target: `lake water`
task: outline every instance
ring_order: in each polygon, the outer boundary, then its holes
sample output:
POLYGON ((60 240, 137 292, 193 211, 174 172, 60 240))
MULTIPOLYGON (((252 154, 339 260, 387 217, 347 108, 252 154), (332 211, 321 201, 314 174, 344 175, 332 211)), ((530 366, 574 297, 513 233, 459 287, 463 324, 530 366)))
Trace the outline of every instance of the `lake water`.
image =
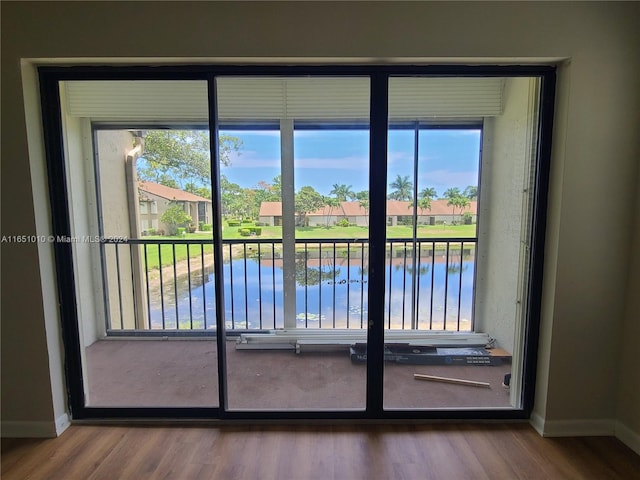
MULTIPOLYGON (((337 260, 335 265, 316 263, 297 262, 296 275, 296 321, 298 327, 321 328, 366 328, 368 311, 367 306, 368 275, 361 259, 352 259, 348 263, 346 259, 337 260)), ((447 264, 445 257, 436 255, 436 259, 423 260, 416 272, 416 290, 417 329, 444 330, 445 302, 445 283, 447 328, 459 329, 469 331, 471 328, 474 274, 474 254, 465 255, 461 264, 459 255, 451 255, 447 264)), ((228 329, 283 328, 283 270, 269 261, 248 258, 235 260, 224 265, 225 322, 228 329)), ((387 259, 386 273, 385 328, 411 328, 413 270, 410 260, 394 259, 391 267, 387 259)), ((193 286, 190 296, 187 287, 178 292, 177 314, 180 321, 180 329, 215 328, 215 297, 213 274, 207 274, 204 285, 193 286)), ((176 307, 171 290, 170 295, 165 294, 164 316, 165 328, 176 328, 176 307)), ((162 328, 162 309, 157 301, 151 305, 150 315, 153 328, 162 328)))

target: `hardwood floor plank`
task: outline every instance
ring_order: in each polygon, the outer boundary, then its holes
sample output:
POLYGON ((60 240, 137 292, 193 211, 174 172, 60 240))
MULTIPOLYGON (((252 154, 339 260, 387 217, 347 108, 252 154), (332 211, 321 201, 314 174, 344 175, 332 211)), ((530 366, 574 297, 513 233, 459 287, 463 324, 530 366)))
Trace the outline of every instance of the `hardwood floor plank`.
POLYGON ((2 479, 7 480, 43 479, 86 480, 161 479, 165 480, 214 479, 334 480, 381 479, 415 480, 446 479, 640 479, 640 457, 613 437, 542 438, 527 424, 446 424, 325 425, 246 425, 209 427, 201 426, 179 427, 71 426, 60 438, 47 440, 2 440, 2 479))

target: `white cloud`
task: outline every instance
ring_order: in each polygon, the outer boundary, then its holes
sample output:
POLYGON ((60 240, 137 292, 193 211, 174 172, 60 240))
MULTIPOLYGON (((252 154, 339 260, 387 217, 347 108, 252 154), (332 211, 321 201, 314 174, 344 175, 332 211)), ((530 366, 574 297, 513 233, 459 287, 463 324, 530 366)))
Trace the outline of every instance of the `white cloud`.
POLYGON ((360 156, 347 156, 349 157, 326 158, 308 158, 296 159, 294 164, 296 169, 324 169, 347 170, 368 171, 368 166, 369 158, 360 156))
MULTIPOLYGON (((295 159, 294 164, 296 169, 352 170, 363 171, 367 171, 369 159, 364 156, 348 156, 346 157, 312 158, 303 158, 295 159)), ((280 168, 281 162, 279 158, 273 158, 261 157, 256 151, 245 151, 240 154, 232 153, 230 158, 231 162, 230 169, 267 168, 280 168)))
POLYGON ((243 152, 231 152, 230 157, 231 164, 229 168, 233 169, 244 168, 280 168, 280 158, 270 158, 262 157, 257 151, 242 151, 243 152))
MULTIPOLYGON (((421 172, 419 175, 419 188, 429 186, 445 188, 454 187, 464 188, 469 185, 478 185, 478 177, 476 171, 459 171, 457 172, 445 170, 434 170, 436 171, 421 172)), ((441 194, 440 190, 438 193, 441 194)))
POLYGON ((388 164, 404 164, 408 162, 413 163, 414 158, 413 154, 406 151, 393 151, 388 153, 387 160, 388 164))

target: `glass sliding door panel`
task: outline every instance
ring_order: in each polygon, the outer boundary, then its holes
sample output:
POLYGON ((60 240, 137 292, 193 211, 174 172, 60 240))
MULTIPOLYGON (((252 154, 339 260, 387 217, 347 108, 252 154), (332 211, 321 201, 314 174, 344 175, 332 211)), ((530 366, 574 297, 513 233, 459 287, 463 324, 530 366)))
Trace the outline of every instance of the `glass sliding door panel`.
POLYGON ((525 298, 529 267, 526 246, 530 240, 531 197, 537 137, 539 82, 538 78, 443 78, 391 77, 389 85, 389 142, 387 224, 387 283, 385 317, 385 353, 384 408, 392 409, 520 408, 524 317, 521 305, 525 298), (469 386, 457 380, 477 381, 477 385, 469 386))
POLYGON ((207 83, 198 81, 68 81, 61 84, 62 115, 75 273, 86 407, 214 407, 218 405, 217 366, 211 221, 212 215, 209 136, 207 124, 207 83))
POLYGON ((366 344, 367 300, 369 109, 369 82, 367 78, 307 77, 220 77, 216 79, 220 138, 231 136, 239 147, 221 173, 222 192, 224 320, 228 340, 226 353, 228 405, 229 410, 324 410, 365 408, 365 365, 351 360, 351 343, 366 344))

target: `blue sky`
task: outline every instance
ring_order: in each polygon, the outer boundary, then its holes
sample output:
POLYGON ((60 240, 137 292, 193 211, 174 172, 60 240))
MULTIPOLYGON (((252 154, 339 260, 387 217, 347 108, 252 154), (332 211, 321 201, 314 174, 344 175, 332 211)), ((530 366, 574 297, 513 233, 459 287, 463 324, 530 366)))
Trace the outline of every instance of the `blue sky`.
MULTIPOLYGON (((328 195, 335 183, 351 185, 354 191, 368 190, 368 165, 369 143, 368 131, 356 130, 297 130, 294 135, 295 190, 299 190, 302 186, 311 185, 323 195, 328 195)), ((447 188, 457 187, 462 190, 469 185, 477 185, 479 157, 480 130, 421 130, 419 137, 418 188, 434 187, 440 196, 447 188)), ((269 182, 280 173, 280 144, 278 131, 225 131, 220 133, 239 137, 243 141, 239 154, 232 155, 230 166, 222 168, 222 172, 230 181, 245 187, 252 187, 262 180, 269 182)), ((414 132, 410 130, 389 130, 388 177, 390 183, 397 175, 408 176, 413 181, 414 132)))

